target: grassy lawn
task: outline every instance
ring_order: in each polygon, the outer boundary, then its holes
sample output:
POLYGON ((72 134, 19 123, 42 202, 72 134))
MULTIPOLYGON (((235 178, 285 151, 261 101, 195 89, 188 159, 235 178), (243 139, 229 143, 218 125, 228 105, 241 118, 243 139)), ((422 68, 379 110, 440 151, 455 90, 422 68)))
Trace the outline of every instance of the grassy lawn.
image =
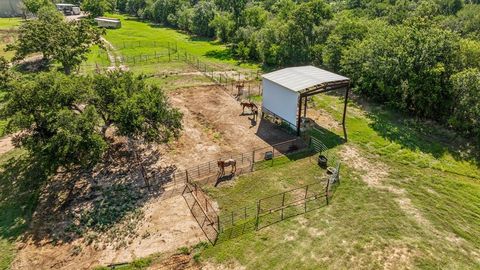
MULTIPOLYGON (((352 104, 348 119, 349 143, 336 147, 332 151, 343 152, 347 148, 357 149, 361 156, 372 164, 383 164, 389 169, 380 186, 370 186, 362 180, 367 170, 360 170, 352 164, 344 163, 342 167, 341 184, 337 189, 331 205, 273 225, 255 232, 250 231, 233 239, 209 248, 201 254, 203 259, 223 263, 236 261, 250 269, 317 269, 325 268, 344 269, 348 268, 381 269, 389 265, 395 268, 450 269, 480 269, 480 172, 473 157, 464 156, 449 136, 447 131, 441 130, 431 133, 430 124, 425 125, 379 107, 366 112, 352 104), (400 192, 395 193, 383 187, 389 187, 400 192)), ((209 192, 218 202, 222 211, 229 210, 251 205, 259 198, 314 179, 316 166, 307 158, 240 177, 231 187, 209 188, 209 192)), ((332 96, 320 96, 315 99, 316 108, 325 110, 339 120, 342 112, 342 101, 332 96)))
POLYGON ((228 49, 223 45, 213 40, 205 38, 193 37, 174 29, 140 21, 136 19, 116 14, 110 14, 109 17, 114 17, 119 18, 122 22, 122 28, 107 30, 106 39, 111 42, 121 55, 129 57, 143 55, 151 55, 156 53, 161 54, 168 54, 168 46, 177 48, 182 52, 187 52, 192 55, 199 57, 203 61, 220 66, 225 65, 229 68, 235 67, 248 68, 257 68, 260 66, 253 64, 240 64, 231 55, 228 49))
POLYGON ((2 56, 8 59, 12 58, 14 54, 14 52, 5 52, 4 50, 8 44, 13 42, 16 35, 15 31, 20 25, 22 20, 19 18, 0 18, 0 56, 2 56))

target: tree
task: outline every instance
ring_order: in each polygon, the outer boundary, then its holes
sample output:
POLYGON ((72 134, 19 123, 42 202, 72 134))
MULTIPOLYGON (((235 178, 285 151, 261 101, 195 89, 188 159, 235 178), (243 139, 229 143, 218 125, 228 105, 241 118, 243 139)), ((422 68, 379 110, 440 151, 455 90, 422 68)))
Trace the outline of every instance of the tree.
POLYGON ((223 42, 227 42, 230 41, 234 27, 234 21, 232 17, 231 13, 226 12, 222 11, 217 11, 214 17, 210 22, 210 26, 215 29, 216 36, 223 42))
MULTIPOLYGON (((192 27, 192 19, 194 12, 193 8, 187 8, 185 7, 177 11, 176 21, 175 23, 179 29, 187 31, 191 31, 192 27)), ((172 22, 172 19, 168 21, 172 22)))
POLYGON ((433 26, 415 22, 410 25, 398 26, 380 25, 370 31, 362 41, 351 45, 344 53, 341 63, 343 73, 353 79, 357 90, 362 94, 390 104, 418 116, 441 120, 445 119, 451 110, 452 98, 451 91, 450 76, 456 72, 459 52, 458 36, 449 31, 433 26))
POLYGON ((49 161, 52 167, 87 167, 95 165, 101 158, 111 141, 107 136, 106 132, 109 127, 115 126, 116 134, 136 139, 142 139, 149 141, 164 142, 180 134, 182 114, 178 110, 171 107, 166 96, 161 89, 146 85, 141 77, 136 77, 132 74, 117 71, 104 74, 98 74, 93 77, 68 76, 58 72, 41 73, 24 79, 12 84, 7 94, 6 103, 1 112, 2 119, 8 119, 7 129, 24 131, 19 135, 20 145, 29 151, 32 155, 49 161))
POLYGON ((467 132, 476 136, 480 143, 480 70, 475 68, 473 69, 467 69, 452 76, 453 92, 455 96, 455 100, 453 108, 453 113, 448 122, 455 128, 461 131, 467 132))
POLYGON ((103 16, 106 10, 108 10, 108 5, 107 1, 103 0, 83 0, 82 4, 81 6, 84 11, 88 12, 90 17, 93 18, 103 16))
POLYGON ((126 7, 127 12, 128 12, 133 15, 138 16, 140 16, 140 11, 146 8, 147 4, 145 0, 127 0, 126 7))
POLYGON ((11 76, 10 69, 8 61, 3 57, 0 57, 0 91, 8 89, 7 88, 9 80, 10 82, 11 76))
POLYGON ((123 13, 127 12, 127 2, 129 1, 125 0, 117 0, 116 3, 116 8, 119 12, 123 13))
POLYGON ((334 71, 340 71, 340 62, 343 55, 343 51, 350 45, 361 40, 367 32, 368 28, 366 27, 364 22, 359 21, 358 19, 352 18, 348 16, 339 16, 334 19, 335 27, 328 37, 325 43, 324 47, 322 51, 322 59, 324 64, 328 67, 334 71))
POLYGON ((29 12, 33 14, 37 14, 40 9, 47 6, 53 7, 53 5, 51 1, 47 0, 23 0, 23 3, 27 12, 29 12))
POLYGON ((182 10, 186 7, 188 3, 183 0, 158 0, 153 3, 152 9, 152 14, 154 21, 165 24, 170 25, 174 25, 176 19, 171 16, 176 17, 178 11, 182 10))
POLYGON ((233 15, 234 23, 235 21, 234 29, 237 29, 241 24, 241 19, 243 10, 244 11, 245 7, 247 4, 248 0, 215 0, 215 3, 218 8, 223 11, 227 11, 232 13, 233 15))
POLYGON ((15 51, 14 61, 24 59, 33 53, 42 53, 44 59, 59 62, 62 66, 65 73, 69 74, 73 68, 79 65, 82 61, 86 60, 86 55, 90 50, 90 46, 93 44, 101 45, 100 35, 101 31, 94 27, 84 20, 68 22, 64 20, 62 15, 56 11, 47 8, 43 8, 39 11, 38 20, 30 20, 26 22, 20 27, 18 40, 13 44, 8 46, 6 50, 11 50, 15 51))
POLYGON ((215 13, 215 6, 213 2, 207 1, 201 1, 194 6, 192 20, 192 32, 198 35, 209 37, 214 36, 215 31, 213 27, 210 26, 210 22, 214 19, 215 13))

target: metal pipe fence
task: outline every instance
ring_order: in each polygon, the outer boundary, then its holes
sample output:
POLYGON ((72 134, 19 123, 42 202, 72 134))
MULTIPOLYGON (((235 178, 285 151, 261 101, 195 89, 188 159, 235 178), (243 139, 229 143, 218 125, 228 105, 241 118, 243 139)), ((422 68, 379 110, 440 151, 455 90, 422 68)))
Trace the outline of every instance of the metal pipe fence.
POLYGON ((186 202, 193 216, 196 220, 202 230, 212 245, 215 245, 218 237, 219 231, 219 220, 218 215, 215 210, 213 206, 206 195, 196 184, 190 183, 186 183, 185 187, 182 193, 182 195, 186 202))

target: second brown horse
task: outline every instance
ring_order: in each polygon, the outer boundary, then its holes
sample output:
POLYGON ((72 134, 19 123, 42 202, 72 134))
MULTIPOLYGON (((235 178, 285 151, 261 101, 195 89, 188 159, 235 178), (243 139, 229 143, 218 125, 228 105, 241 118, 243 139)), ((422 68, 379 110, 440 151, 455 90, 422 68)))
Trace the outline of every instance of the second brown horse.
POLYGON ((258 113, 258 108, 256 104, 252 102, 248 101, 247 102, 243 101, 239 104, 242 106, 242 114, 246 113, 245 112, 245 108, 247 108, 251 110, 253 114, 255 108, 258 113))

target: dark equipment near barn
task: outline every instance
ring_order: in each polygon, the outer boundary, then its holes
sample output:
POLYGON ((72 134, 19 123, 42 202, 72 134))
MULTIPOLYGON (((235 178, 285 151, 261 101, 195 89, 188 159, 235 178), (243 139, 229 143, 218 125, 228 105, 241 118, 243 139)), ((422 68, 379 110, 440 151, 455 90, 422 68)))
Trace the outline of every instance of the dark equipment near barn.
POLYGON ((324 169, 326 169, 328 166, 328 161, 327 157, 323 156, 325 155, 320 155, 318 156, 318 160, 317 162, 320 167, 324 169))

